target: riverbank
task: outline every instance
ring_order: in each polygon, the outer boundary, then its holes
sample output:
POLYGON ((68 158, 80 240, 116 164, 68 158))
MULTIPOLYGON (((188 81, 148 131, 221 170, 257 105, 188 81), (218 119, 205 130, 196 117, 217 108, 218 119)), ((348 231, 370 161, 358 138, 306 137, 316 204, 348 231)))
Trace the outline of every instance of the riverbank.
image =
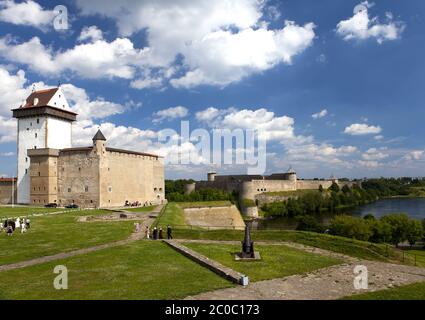
MULTIPOLYGON (((324 210, 320 212, 311 212, 310 215, 317 219, 320 224, 324 226, 327 226, 333 217, 344 214, 359 217, 364 217, 365 215, 372 214, 377 218, 394 213, 405 213, 411 218, 419 220, 425 219, 425 197, 388 197, 369 202, 363 205, 341 206, 334 211, 324 210)), ((297 228, 298 222, 296 217, 281 216, 277 215, 275 216, 262 217, 258 219, 245 220, 256 230, 281 229, 293 230, 297 228)))

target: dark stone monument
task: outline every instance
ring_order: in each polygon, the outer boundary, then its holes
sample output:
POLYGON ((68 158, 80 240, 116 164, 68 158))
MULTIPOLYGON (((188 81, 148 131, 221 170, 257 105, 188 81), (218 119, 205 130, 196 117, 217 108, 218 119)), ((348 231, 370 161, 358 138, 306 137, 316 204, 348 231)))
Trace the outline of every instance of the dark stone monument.
POLYGON ((245 229, 245 234, 244 239, 242 242, 242 252, 238 253, 235 254, 235 260, 260 260, 261 258, 259 252, 254 251, 254 243, 251 239, 250 231, 248 226, 246 226, 245 229))

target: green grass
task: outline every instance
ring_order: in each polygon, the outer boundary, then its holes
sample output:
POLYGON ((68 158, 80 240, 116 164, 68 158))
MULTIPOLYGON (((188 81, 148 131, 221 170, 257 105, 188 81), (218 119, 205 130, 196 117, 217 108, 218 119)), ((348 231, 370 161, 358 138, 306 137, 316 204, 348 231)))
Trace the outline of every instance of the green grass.
POLYGON ((223 279, 208 269, 204 268, 181 255, 162 242, 144 241, 139 241, 128 245, 103 250, 71 258, 4 272, 0 272, 0 299, 160 299, 179 299, 202 292, 234 286, 230 282, 223 279), (57 275, 52 272, 56 265, 65 265, 68 269, 68 290, 54 290, 53 281, 57 275))
MULTIPOLYGON (((184 215, 184 208, 205 207, 211 207, 228 206, 232 204, 230 201, 203 201, 201 202, 171 202, 167 204, 164 210, 163 214, 160 215, 154 225, 159 226, 165 226, 169 225, 174 226, 178 226, 182 227, 187 226, 184 215)), ((194 229, 199 229, 198 227, 194 229)))
POLYGON ((180 205, 174 202, 167 204, 163 212, 158 218, 154 225, 159 226, 165 226, 169 225, 176 226, 184 226, 187 224, 186 223, 183 210, 180 205))
POLYGON ((184 243, 184 245, 220 263, 248 276, 251 282, 279 278, 295 274, 299 274, 341 263, 342 261, 331 257, 327 257, 298 250, 282 245, 257 245, 256 250, 260 252, 262 260, 258 261, 243 262, 234 260, 234 252, 241 252, 241 246, 237 245, 205 244, 193 243, 184 243))
POLYGON ((132 221, 114 222, 77 222, 77 216, 90 215, 109 214, 109 211, 95 210, 89 210, 87 211, 75 211, 67 213, 49 216, 35 217, 31 217, 31 227, 26 234, 21 234, 18 229, 10 238, 4 232, 0 234, 0 265, 8 264, 43 256, 50 255, 92 246, 124 239, 130 235, 134 227, 132 221))
POLYGON ((425 282, 418 283, 380 291, 372 292, 345 297, 344 300, 425 300, 425 282))
POLYGON ((13 207, 7 206, 0 206, 0 219, 5 218, 30 215, 36 213, 38 214, 43 213, 62 211, 66 210, 70 210, 71 211, 70 209, 58 208, 47 208, 41 207, 21 206, 17 206, 13 207))
MULTIPOLYGON (((310 246, 324 249, 363 259, 382 261, 388 261, 389 259, 385 257, 386 251, 386 246, 384 245, 370 243, 347 238, 329 235, 310 232, 296 231, 273 231, 269 230, 265 231, 252 231, 251 235, 254 241, 285 241, 298 243, 310 246)), ((244 236, 244 232, 235 230, 216 230, 206 231, 182 229, 174 229, 173 236, 180 239, 198 239, 221 240, 242 240, 244 236)))
POLYGON ((145 207, 140 207, 134 208, 128 207, 130 208, 124 208, 123 210, 131 212, 150 212, 154 210, 157 206, 147 206, 145 207))
POLYGON ((421 267, 425 267, 425 250, 407 250, 406 249, 405 254, 412 262, 412 259, 414 264, 415 258, 416 255, 416 265, 421 267))

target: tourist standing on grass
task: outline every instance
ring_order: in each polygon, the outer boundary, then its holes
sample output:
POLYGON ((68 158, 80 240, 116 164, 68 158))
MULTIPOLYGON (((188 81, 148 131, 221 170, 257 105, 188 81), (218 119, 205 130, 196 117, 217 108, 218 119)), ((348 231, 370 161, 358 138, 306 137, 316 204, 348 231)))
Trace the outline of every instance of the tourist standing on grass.
POLYGON ((15 224, 16 228, 20 228, 21 226, 20 222, 20 218, 18 217, 15 222, 15 224))
POLYGON ((30 220, 28 217, 25 221, 26 225, 26 228, 29 229, 30 227, 30 220))
POLYGON ((27 224, 23 223, 21 225, 21 234, 26 233, 27 229, 26 230, 26 225, 27 224))
POLYGON ((167 239, 173 239, 172 235, 172 231, 171 226, 168 225, 167 228, 167 239))
POLYGON ((150 233, 149 226, 146 226, 145 231, 146 240, 147 239, 151 238, 150 237, 150 233))
POLYGON ((159 232, 159 239, 163 239, 163 231, 162 227, 160 227, 159 232))
POLYGON ((11 225, 9 226, 8 227, 7 232, 7 236, 12 236, 13 232, 13 229, 11 225))
POLYGON ((156 227, 154 227, 153 232, 153 240, 157 240, 158 238, 158 231, 156 227))

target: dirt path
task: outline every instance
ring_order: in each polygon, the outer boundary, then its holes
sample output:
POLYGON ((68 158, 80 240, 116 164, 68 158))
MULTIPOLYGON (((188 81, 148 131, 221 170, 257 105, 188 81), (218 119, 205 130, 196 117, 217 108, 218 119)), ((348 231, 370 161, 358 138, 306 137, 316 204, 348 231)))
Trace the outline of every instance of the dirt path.
MULTIPOLYGON (((332 256, 342 259, 345 263, 303 274, 252 283, 246 287, 241 286, 213 291, 187 297, 186 299, 211 300, 261 300, 265 299, 274 300, 332 300, 356 294, 386 289, 418 282, 425 282, 425 268, 365 260, 358 259, 325 250, 294 243, 282 242, 259 242, 255 244, 283 245, 318 254, 332 256), (368 271, 368 290, 355 290, 354 285, 354 268, 359 265, 366 266, 368 271)), ((234 241, 184 240, 179 240, 183 242, 239 244, 241 243, 234 241)))
POLYGON ((369 286, 368 290, 356 290, 354 287, 354 277, 353 268, 359 264, 354 263, 338 265, 305 274, 291 276, 283 278, 252 283, 246 287, 236 287, 208 292, 185 298, 191 300, 292 300, 332 300, 356 294, 392 288, 398 286, 425 281, 425 269, 407 266, 368 261, 359 261, 360 264, 368 267, 369 279, 369 286))
MULTIPOLYGON (((41 257, 33 259, 11 264, 5 265, 0 266, 0 272, 5 271, 22 268, 62 259, 97 251, 109 248, 125 245, 135 241, 143 239, 145 236, 144 231, 146 226, 151 226, 155 219, 148 216, 146 218, 140 222, 142 222, 141 232, 137 233, 133 232, 127 239, 110 243, 95 246, 87 248, 80 249, 68 252, 64 252, 53 255, 41 257)), ((149 214, 155 213, 159 213, 163 206, 158 206, 149 214)))

